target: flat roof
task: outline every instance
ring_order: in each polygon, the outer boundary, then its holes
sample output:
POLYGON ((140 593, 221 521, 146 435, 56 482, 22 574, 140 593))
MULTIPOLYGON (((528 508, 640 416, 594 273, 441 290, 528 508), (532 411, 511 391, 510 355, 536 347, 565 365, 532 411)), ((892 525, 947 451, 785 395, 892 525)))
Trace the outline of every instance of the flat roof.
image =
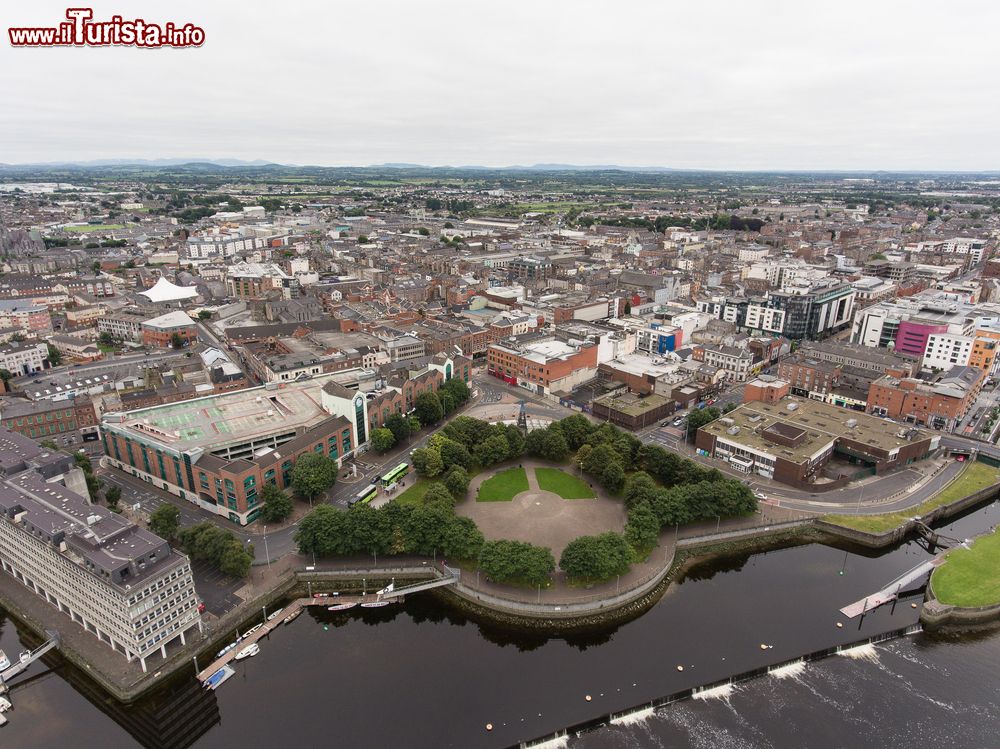
POLYGON ((803 462, 824 449, 838 438, 845 438, 887 452, 932 437, 929 432, 876 417, 813 400, 788 396, 775 403, 754 402, 743 404, 728 414, 700 428, 721 439, 797 463, 803 462), (762 437, 767 430, 788 435, 804 430, 804 438, 798 445, 786 446, 762 437), (734 428, 739 429, 735 435, 729 432, 734 428), (787 408, 794 403, 794 410, 787 408))
POLYGON ((257 387, 120 413, 106 415, 101 423, 120 433, 131 433, 137 438, 156 441, 182 452, 200 448, 212 452, 226 446, 244 442, 276 433, 307 429, 332 416, 321 407, 321 388, 331 377, 324 377, 279 385, 273 388, 257 387))
POLYGON ((653 393, 641 397, 635 393, 623 392, 625 393, 613 393, 597 398, 593 402, 603 405, 628 416, 639 416, 666 405, 672 402, 669 398, 653 393))

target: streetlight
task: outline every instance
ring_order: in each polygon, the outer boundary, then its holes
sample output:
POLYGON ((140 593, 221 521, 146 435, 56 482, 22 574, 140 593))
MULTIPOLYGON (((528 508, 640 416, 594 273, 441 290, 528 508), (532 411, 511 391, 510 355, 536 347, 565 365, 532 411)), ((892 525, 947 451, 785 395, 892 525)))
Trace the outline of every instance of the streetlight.
POLYGON ((263 537, 265 548, 266 560, 268 568, 270 568, 270 563, 268 546, 267 539, 267 528, 264 524, 263 529, 264 532, 263 537))

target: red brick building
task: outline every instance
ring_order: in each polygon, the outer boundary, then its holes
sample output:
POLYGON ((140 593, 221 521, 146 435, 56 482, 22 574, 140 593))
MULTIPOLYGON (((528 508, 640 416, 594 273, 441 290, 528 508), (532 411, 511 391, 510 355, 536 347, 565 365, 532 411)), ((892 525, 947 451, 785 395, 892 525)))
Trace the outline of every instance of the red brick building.
POLYGON ((182 311, 174 311, 141 323, 142 340, 145 345, 160 348, 170 348, 173 344, 175 335, 180 337, 185 346, 197 340, 198 334, 196 322, 182 311))

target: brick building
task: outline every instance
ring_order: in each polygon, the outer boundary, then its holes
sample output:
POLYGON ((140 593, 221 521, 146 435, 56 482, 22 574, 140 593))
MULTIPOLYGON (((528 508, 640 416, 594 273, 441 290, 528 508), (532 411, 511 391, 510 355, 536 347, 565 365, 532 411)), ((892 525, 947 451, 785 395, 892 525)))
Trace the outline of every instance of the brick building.
POLYGON ((986 373, 976 367, 956 366, 931 382, 910 378, 900 378, 887 375, 873 382, 869 389, 867 411, 878 416, 884 416, 938 429, 954 429, 976 401, 986 377, 986 373))
POLYGON ((196 322, 182 311, 175 311, 141 322, 142 340, 145 345, 160 348, 169 348, 173 345, 174 335, 179 336, 185 346, 198 339, 198 331, 196 322))
POLYGON ((598 347, 590 341, 573 345, 552 339, 526 343, 521 343, 515 338, 489 345, 487 353, 487 369, 488 373, 505 381, 540 393, 569 392, 577 385, 596 376, 598 347))

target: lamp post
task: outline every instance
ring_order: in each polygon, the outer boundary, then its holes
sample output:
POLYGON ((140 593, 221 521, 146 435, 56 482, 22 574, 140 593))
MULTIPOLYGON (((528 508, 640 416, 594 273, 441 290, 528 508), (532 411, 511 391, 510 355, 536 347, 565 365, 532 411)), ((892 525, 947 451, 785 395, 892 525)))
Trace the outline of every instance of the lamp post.
POLYGON ((268 568, 270 568, 270 563, 268 546, 267 537, 267 526, 264 524, 263 529, 264 532, 263 537, 265 547, 266 561, 268 568))

